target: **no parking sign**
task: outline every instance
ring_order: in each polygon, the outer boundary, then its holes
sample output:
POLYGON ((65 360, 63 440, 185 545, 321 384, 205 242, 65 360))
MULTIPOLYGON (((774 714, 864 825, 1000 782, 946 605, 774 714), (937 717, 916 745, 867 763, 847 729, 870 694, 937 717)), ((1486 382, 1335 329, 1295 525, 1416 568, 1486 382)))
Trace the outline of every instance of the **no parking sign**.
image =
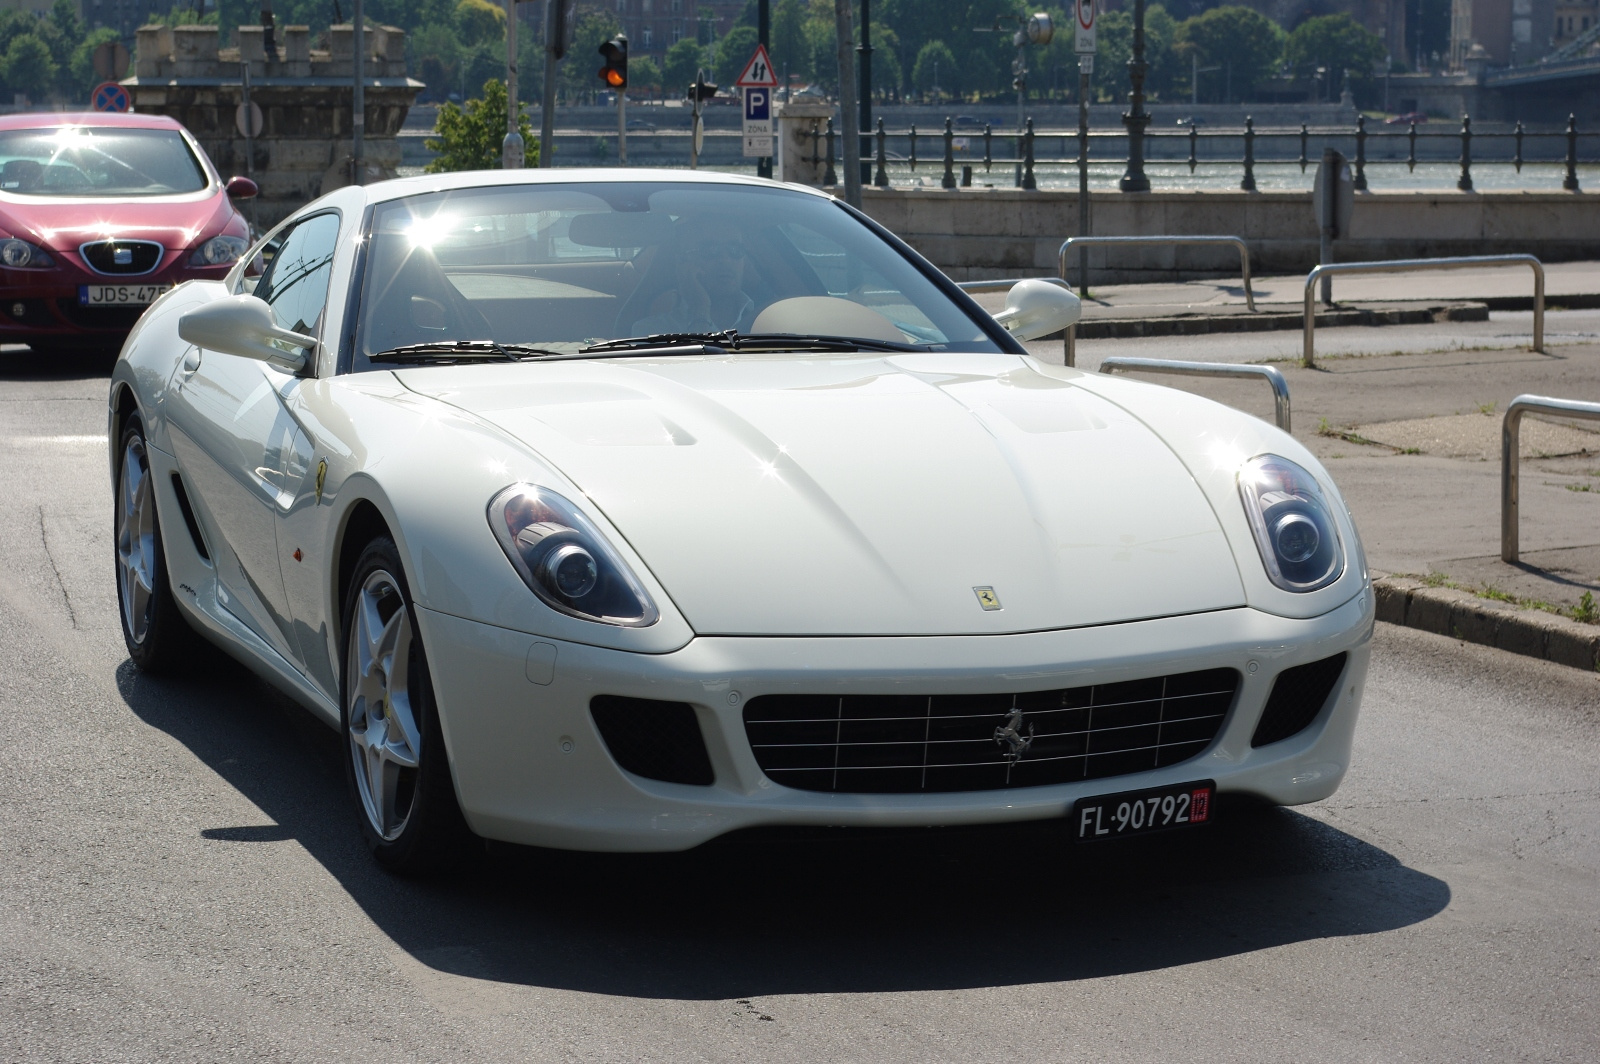
POLYGON ((115 82, 108 81, 100 84, 93 91, 91 97, 91 108, 96 111, 103 112, 124 113, 129 111, 131 106, 131 98, 126 88, 115 82))

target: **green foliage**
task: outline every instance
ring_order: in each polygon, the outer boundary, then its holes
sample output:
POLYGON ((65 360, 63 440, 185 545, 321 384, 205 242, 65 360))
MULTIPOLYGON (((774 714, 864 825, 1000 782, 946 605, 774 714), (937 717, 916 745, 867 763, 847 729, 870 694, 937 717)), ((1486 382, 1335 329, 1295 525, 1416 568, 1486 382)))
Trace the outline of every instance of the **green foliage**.
POLYGON ((696 71, 705 66, 703 50, 693 39, 684 38, 672 45, 666 53, 662 72, 665 96, 681 98, 685 95, 689 86, 694 82, 696 71))
POLYGON ((649 55, 630 59, 629 66, 629 89, 661 91, 662 87, 662 69, 649 55))
POLYGON ((606 90, 597 74, 604 62, 599 52, 600 45, 615 35, 622 28, 611 10, 580 8, 574 42, 559 65, 562 89, 570 97, 575 94, 591 94, 606 90))
POLYGON ((506 17, 504 8, 487 0, 458 0, 454 13, 455 26, 459 39, 468 47, 504 42, 506 17))
POLYGON ((811 75, 811 55, 806 36, 806 7, 800 0, 778 0, 771 8, 771 58, 780 76, 785 72, 807 78, 811 75))
POLYGON ((1201 77, 1200 94, 1202 99, 1230 101, 1246 98, 1253 87, 1275 74, 1283 50, 1285 34, 1276 23, 1248 7, 1232 5, 1214 8, 1177 26, 1176 49, 1186 59, 1194 53, 1202 66, 1216 66, 1223 69, 1201 77))
POLYGON ((25 33, 13 38, 0 61, 0 71, 9 85, 16 86, 50 86, 56 79, 58 68, 48 45, 35 34, 25 33))
MULTIPOLYGON (((505 84, 492 78, 483 83, 482 98, 466 100, 464 108, 448 102, 440 108, 436 125, 439 137, 426 142, 427 147, 439 154, 427 165, 426 172, 435 173, 499 168, 507 121, 507 98, 505 84)), ((518 105, 519 128, 524 140, 527 167, 538 166, 538 145, 524 106, 518 105)))
POLYGON ((942 40, 932 40, 922 46, 917 55, 912 73, 912 85, 918 93, 928 96, 936 87, 946 94, 953 94, 958 91, 961 83, 961 74, 952 51, 942 40))
MULTIPOLYGON (((1159 99, 1168 98, 1180 81, 1187 89, 1189 62, 1175 52, 1175 41, 1178 35, 1178 24, 1160 4, 1152 4, 1146 8, 1146 94, 1159 99)), ((1098 53, 1096 57, 1094 83, 1116 100, 1125 99, 1130 87, 1127 65, 1132 53, 1133 21, 1130 11, 1120 10, 1099 15, 1097 30, 1098 53)), ((1071 48, 1071 35, 1068 31, 1066 47, 1071 48)))
POLYGON ((1374 66, 1384 58, 1385 52, 1382 40, 1355 21, 1349 14, 1340 14, 1310 18, 1298 26, 1288 37, 1283 50, 1284 59, 1294 72, 1303 76, 1311 74, 1315 67, 1326 67, 1332 74, 1330 85, 1340 85, 1342 71, 1349 70, 1358 78, 1365 79, 1373 73, 1374 66))
POLYGON ((732 85, 759 44, 758 32, 754 27, 740 25, 734 28, 718 42, 715 51, 715 65, 716 79, 720 85, 732 85))

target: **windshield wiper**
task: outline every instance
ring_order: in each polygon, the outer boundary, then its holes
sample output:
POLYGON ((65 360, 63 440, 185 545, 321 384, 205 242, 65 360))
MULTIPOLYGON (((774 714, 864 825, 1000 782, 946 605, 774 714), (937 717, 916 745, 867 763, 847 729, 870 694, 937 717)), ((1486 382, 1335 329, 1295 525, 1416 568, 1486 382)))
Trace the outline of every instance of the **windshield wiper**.
POLYGON ((432 342, 407 345, 368 355, 369 361, 404 363, 493 361, 517 362, 561 353, 544 348, 515 344, 503 344, 490 340, 460 340, 451 342, 432 342))
POLYGON ((844 352, 865 350, 917 352, 930 350, 939 345, 923 345, 858 337, 775 333, 741 334, 733 329, 719 332, 657 334, 606 341, 583 348, 579 355, 612 351, 651 349, 699 345, 709 351, 789 350, 844 352))

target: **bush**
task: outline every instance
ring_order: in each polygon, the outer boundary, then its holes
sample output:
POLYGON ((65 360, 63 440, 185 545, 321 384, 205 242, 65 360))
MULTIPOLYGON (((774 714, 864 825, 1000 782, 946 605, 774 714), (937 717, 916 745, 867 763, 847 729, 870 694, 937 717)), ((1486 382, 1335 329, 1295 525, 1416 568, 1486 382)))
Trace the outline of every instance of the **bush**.
MULTIPOLYGON (((428 173, 437 173, 500 168, 507 116, 507 98, 505 85, 496 78, 484 82, 482 98, 466 100, 464 108, 448 102, 439 109, 436 127, 439 137, 426 142, 427 147, 439 154, 425 167, 428 173)), ((525 108, 519 105, 519 128, 524 140, 526 164, 529 168, 537 166, 539 151, 525 108)))

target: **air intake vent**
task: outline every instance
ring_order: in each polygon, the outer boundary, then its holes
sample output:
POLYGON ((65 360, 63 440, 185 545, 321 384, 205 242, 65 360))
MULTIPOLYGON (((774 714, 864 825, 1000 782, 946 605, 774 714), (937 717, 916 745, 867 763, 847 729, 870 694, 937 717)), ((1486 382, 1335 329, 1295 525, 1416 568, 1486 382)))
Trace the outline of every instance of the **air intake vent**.
POLYGON ((78 249, 85 262, 96 272, 111 275, 137 275, 152 272, 159 264, 165 249, 159 243, 140 240, 117 240, 88 243, 78 249))
POLYGON ((210 557, 190 501, 180 476, 176 473, 172 473, 171 480, 180 511, 198 554, 205 561, 210 562, 210 557))
POLYGON ((1346 652, 1334 656, 1286 670, 1277 677, 1257 728, 1251 740, 1252 747, 1260 747, 1291 737, 1308 727, 1320 713, 1340 679, 1347 659, 1346 652))
POLYGON ((642 777, 667 782, 706 786, 714 783, 714 775, 694 710, 686 703, 603 695, 591 699, 591 714, 611 755, 624 770, 642 777))
POLYGON ((971 791, 1045 785, 1130 774, 1178 763, 1200 754, 1215 738, 1232 703, 1239 676, 1233 669, 1216 669, 1128 682, 1018 694, 861 696, 775 695, 752 698, 744 711, 746 733, 760 767, 774 781, 797 789, 851 793, 898 793, 971 791))

